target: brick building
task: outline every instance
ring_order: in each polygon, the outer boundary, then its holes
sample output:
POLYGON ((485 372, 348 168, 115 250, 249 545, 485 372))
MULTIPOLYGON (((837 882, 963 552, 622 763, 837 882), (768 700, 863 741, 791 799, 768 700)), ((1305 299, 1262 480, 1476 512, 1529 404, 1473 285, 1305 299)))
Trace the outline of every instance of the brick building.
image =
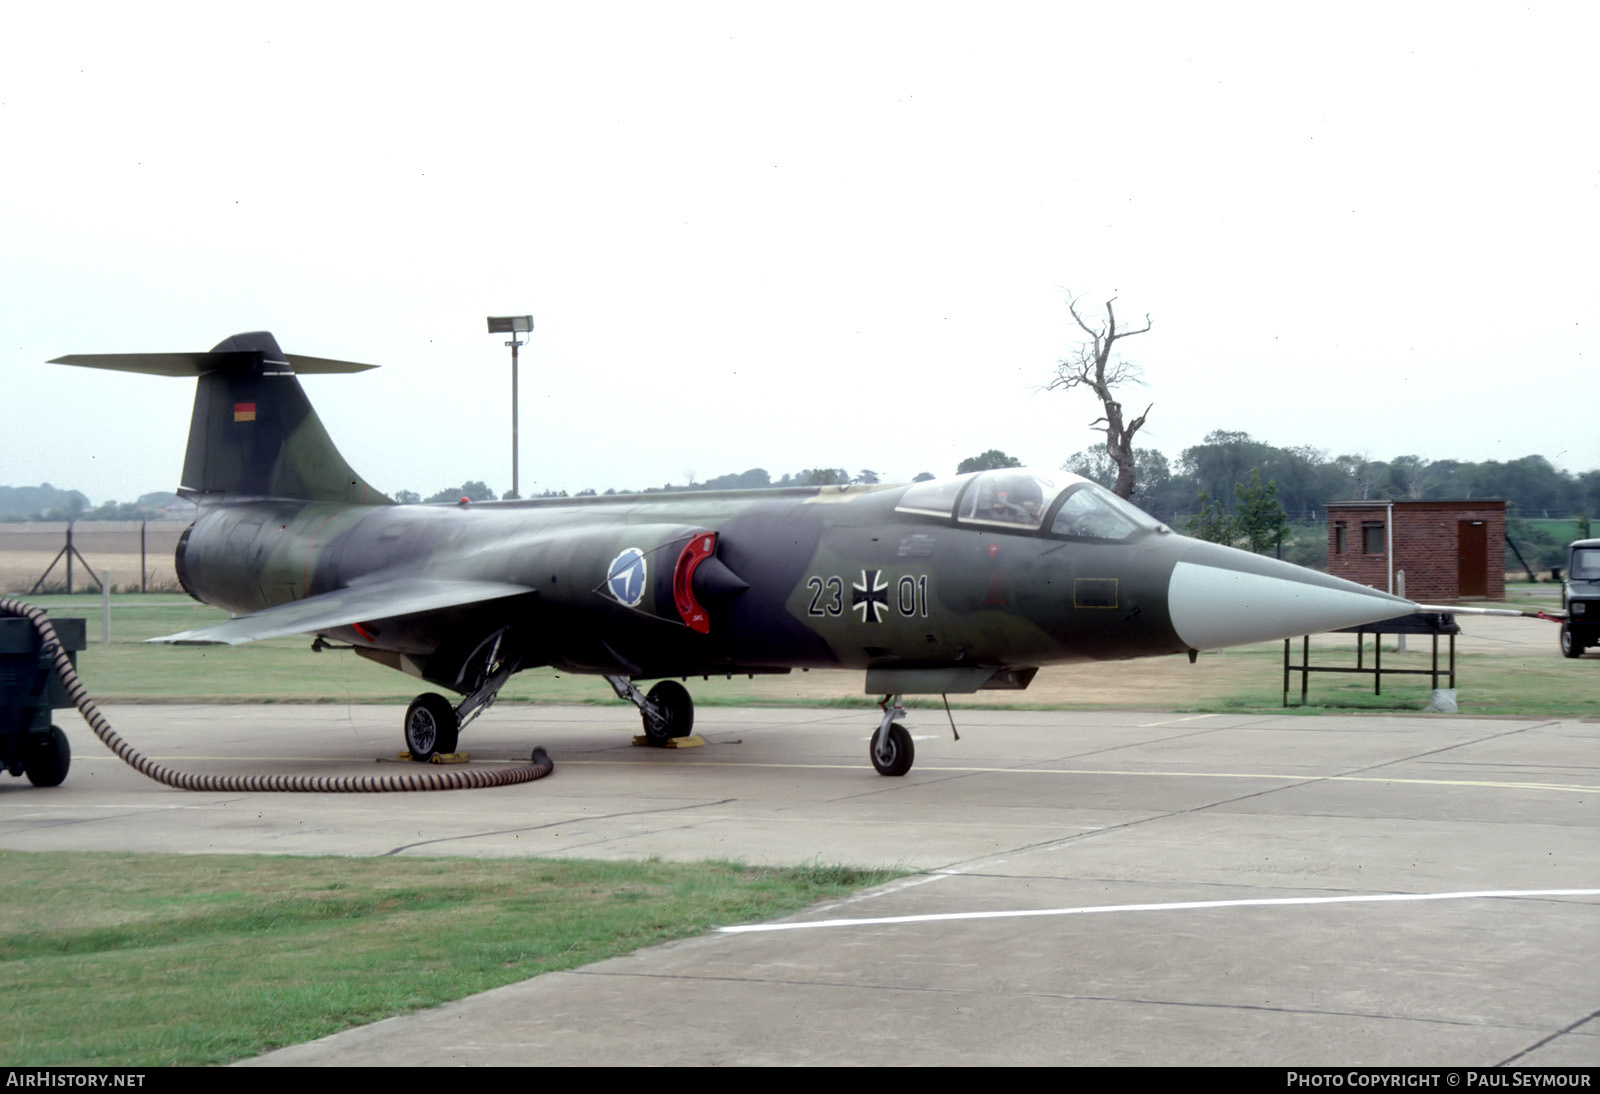
POLYGON ((1501 500, 1470 500, 1372 501, 1327 502, 1329 574, 1386 591, 1395 572, 1404 571, 1407 598, 1424 601, 1482 597, 1495 600, 1504 599, 1505 502, 1501 500))

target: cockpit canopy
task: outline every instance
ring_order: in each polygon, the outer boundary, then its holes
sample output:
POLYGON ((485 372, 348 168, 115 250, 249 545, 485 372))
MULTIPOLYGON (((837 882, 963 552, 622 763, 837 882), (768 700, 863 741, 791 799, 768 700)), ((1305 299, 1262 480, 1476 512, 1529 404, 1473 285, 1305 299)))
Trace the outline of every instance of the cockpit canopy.
POLYGON ((1024 467, 977 472, 913 484, 903 493, 896 511, 946 517, 967 525, 1002 527, 1015 531, 1047 531, 1049 535, 1102 540, 1124 540, 1138 532, 1159 530, 1162 526, 1147 514, 1097 484, 1067 472, 1045 472, 1024 467))

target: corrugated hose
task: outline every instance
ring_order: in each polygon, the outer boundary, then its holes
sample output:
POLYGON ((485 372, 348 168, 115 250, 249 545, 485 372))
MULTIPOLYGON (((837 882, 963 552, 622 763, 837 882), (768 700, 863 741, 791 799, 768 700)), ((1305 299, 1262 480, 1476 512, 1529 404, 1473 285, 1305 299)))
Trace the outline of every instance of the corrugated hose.
POLYGON ((380 776, 230 775, 204 775, 181 772, 146 758, 116 733, 88 695, 45 610, 14 599, 0 597, 0 614, 29 618, 39 634, 42 654, 50 657, 70 699, 100 740, 118 757, 145 776, 177 789, 206 791, 345 792, 349 793, 465 789, 505 786, 536 780, 552 773, 553 762, 542 747, 533 750, 529 764, 491 770, 455 770, 380 776))

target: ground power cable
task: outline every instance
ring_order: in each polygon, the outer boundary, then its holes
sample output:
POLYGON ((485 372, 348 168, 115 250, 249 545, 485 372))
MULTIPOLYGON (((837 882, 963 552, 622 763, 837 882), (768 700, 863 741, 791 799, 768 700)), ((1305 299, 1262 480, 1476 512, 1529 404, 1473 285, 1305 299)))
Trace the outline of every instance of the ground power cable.
POLYGON ((177 789, 205 791, 284 792, 379 792, 472 789, 513 785, 543 778, 553 771, 553 762, 541 746, 533 750, 530 763, 492 770, 443 771, 380 776, 230 775, 205 775, 183 772, 158 763, 140 753, 118 735, 88 695, 45 610, 14 599, 0 597, 0 614, 28 618, 41 638, 41 655, 50 658, 70 700, 102 742, 119 758, 145 776, 177 789))

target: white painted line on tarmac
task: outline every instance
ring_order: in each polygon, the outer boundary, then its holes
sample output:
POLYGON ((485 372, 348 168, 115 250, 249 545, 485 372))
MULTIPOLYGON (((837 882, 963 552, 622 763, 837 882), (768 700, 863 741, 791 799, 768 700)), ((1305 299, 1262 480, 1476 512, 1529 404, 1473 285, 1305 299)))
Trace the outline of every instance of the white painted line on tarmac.
MULTIPOLYGON (((1013 767, 960 766, 928 763, 918 766, 900 785, 915 785, 917 775, 986 774, 1064 776, 1092 776, 1264 780, 1294 783, 1338 782, 1571 792, 1600 794, 1600 785, 1567 784, 1523 781, 1406 778, 1393 776, 1323 775, 1312 773, 1230 772, 1048 768, 1019 766, 1013 767)), ((761 768, 774 769, 863 771, 867 765, 859 763, 828 764, 816 763, 692 760, 673 758, 664 768, 691 767, 761 768)), ((570 759, 561 762, 568 766, 608 766, 639 765, 653 760, 570 759)))
POLYGON ((1324 897, 1302 897, 1135 904, 1063 908, 928 914, 885 917, 832 919, 809 922, 766 923, 718 928, 719 933, 745 933, 973 920, 1042 917, 1130 912, 1196 910, 1228 908, 1486 899, 1503 899, 1600 896, 1600 889, 1552 889, 1548 890, 1513 890, 1410 894, 1377 894, 1324 897))

